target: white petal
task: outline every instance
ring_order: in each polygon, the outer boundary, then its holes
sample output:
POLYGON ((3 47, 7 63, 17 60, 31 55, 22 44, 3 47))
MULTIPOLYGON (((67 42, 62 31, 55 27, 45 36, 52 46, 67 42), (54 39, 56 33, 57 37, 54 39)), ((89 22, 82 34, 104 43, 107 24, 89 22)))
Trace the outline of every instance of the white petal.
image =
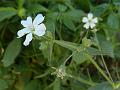
POLYGON ((22 29, 17 32, 18 38, 22 37, 23 36, 28 33, 30 33, 30 30, 26 28, 22 29))
POLYGON ((32 33, 30 33, 26 35, 26 38, 23 44, 26 46, 29 45, 30 41, 32 41, 32 33))
POLYGON ((32 18, 30 16, 26 18, 28 19, 26 20, 22 20, 21 23, 24 27, 28 27, 32 25, 32 18))
POLYGON ((89 23, 86 23, 86 25, 85 23, 83 27, 87 29, 89 29, 89 25, 90 27, 89 23))
POLYGON ((90 21, 93 17, 93 14, 92 13, 88 13, 88 18, 90 21))
POLYGON ((88 18, 87 17, 83 17, 82 21, 83 23, 87 23, 88 22, 88 18))
POLYGON ((93 23, 90 24, 91 29, 93 29, 96 25, 93 23))
POLYGON ((43 23, 39 25, 35 28, 35 30, 34 34, 38 35, 39 36, 43 36, 45 34, 46 28, 44 24, 43 23))
POLYGON ((98 22, 98 18, 97 17, 92 20, 93 23, 97 23, 98 22))
POLYGON ((42 14, 38 14, 35 18, 33 22, 34 27, 35 26, 41 23, 44 19, 44 18, 42 14))

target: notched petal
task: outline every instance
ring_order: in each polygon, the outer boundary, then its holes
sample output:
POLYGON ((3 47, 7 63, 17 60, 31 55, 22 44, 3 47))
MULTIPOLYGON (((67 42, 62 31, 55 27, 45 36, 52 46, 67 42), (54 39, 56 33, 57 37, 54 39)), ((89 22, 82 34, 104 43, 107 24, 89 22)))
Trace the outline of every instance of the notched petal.
POLYGON ((26 18, 28 19, 26 20, 21 20, 21 24, 25 27, 28 27, 32 25, 32 18, 30 16, 26 18))
POLYGON ((43 36, 44 35, 46 30, 46 27, 43 23, 39 25, 35 28, 35 30, 34 34, 38 36, 43 36))

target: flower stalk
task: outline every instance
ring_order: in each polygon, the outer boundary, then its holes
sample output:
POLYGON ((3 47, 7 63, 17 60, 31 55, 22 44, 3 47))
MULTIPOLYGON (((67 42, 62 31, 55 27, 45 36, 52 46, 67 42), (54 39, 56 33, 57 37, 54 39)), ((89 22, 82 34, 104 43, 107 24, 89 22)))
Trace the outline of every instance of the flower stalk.
POLYGON ((109 78, 105 73, 98 65, 92 58, 92 57, 87 54, 86 53, 86 57, 88 57, 91 62, 97 69, 104 77, 112 86, 114 89, 115 85, 109 78))
MULTIPOLYGON (((113 80, 108 69, 103 56, 101 53, 101 58, 105 68, 109 76, 109 77, 113 83, 113 80)), ((99 43, 96 32, 94 32, 96 42, 97 42, 98 49, 101 51, 101 47, 100 47, 99 43)))

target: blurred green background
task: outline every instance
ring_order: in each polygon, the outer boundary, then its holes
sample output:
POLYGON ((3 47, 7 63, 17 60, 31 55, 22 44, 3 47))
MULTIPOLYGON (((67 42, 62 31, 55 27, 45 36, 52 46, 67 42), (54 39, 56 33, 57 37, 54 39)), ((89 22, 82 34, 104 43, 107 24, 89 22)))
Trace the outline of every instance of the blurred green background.
MULTIPOLYGON (((120 0, 0 0, 0 90, 113 90, 111 86, 110 86, 96 69, 89 61, 84 54, 85 52, 80 53, 76 53, 73 57, 69 58, 68 62, 66 64, 67 72, 71 74, 77 78, 72 78, 66 77, 62 80, 54 75, 50 74, 55 71, 50 67, 59 67, 72 52, 75 46, 81 44, 81 39, 86 31, 83 27, 82 18, 88 14, 86 13, 92 12, 95 16, 99 18, 99 23, 97 27, 99 31, 98 30, 97 34, 100 44, 102 50, 101 52, 94 46, 89 49, 90 52, 102 69, 105 70, 101 61, 100 55, 103 54, 109 70, 113 79, 115 82, 120 80, 120 0), (41 13, 46 17, 44 22, 47 28, 48 33, 47 36, 53 39, 59 40, 56 45, 52 42, 46 41, 42 39, 40 40, 33 40, 31 44, 27 47, 23 46, 23 40, 26 38, 17 39, 17 31, 23 28, 20 22, 22 20, 29 16, 35 17, 38 13, 41 13), (80 82, 81 78, 85 80, 89 80, 91 83, 90 85, 80 82), (92 81, 99 84, 96 86, 92 85, 92 81)), ((92 33, 89 33, 88 38, 92 38, 92 33)))

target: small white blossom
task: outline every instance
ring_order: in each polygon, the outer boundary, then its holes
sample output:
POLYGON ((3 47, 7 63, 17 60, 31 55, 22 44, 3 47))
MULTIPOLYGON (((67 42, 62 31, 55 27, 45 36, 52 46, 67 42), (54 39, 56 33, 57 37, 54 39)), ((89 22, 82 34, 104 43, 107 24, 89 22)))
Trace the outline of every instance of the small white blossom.
POLYGON ((26 20, 22 20, 21 23, 21 24, 25 27, 17 32, 18 38, 20 38, 25 35, 26 35, 26 38, 23 44, 26 46, 29 45, 30 42, 32 41, 33 35, 42 36, 44 35, 46 30, 46 26, 42 23, 44 19, 43 15, 42 14, 38 14, 33 21, 32 23, 32 19, 29 15, 29 18, 28 16, 26 20))
POLYGON ((88 13, 87 17, 83 17, 82 22, 85 23, 83 27, 87 29, 91 28, 92 30, 96 25, 97 22, 98 24, 98 18, 97 17, 93 18, 93 14, 92 13, 88 13))
POLYGON ((51 67, 56 70, 55 72, 51 73, 52 75, 56 74, 56 76, 61 78, 62 79, 67 75, 65 69, 66 68, 60 67, 56 69, 55 67, 51 67))

